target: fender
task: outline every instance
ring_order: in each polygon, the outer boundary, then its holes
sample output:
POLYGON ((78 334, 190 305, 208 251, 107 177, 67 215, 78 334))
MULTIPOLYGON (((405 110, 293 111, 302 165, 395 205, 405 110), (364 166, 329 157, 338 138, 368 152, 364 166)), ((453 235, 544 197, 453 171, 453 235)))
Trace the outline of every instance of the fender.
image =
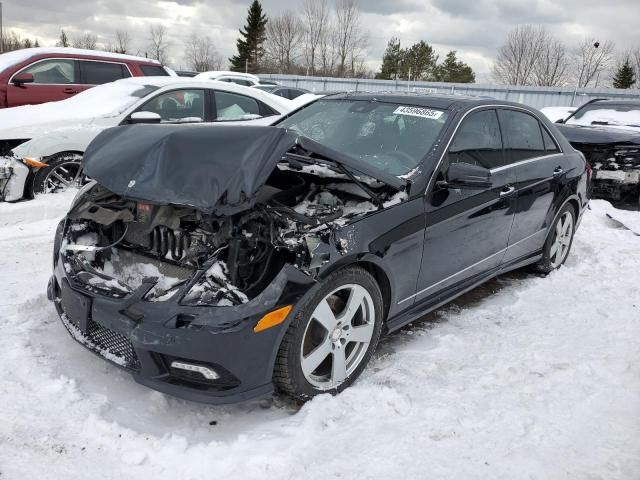
POLYGON ((46 158, 58 153, 65 152, 73 152, 83 154, 89 144, 103 129, 102 127, 89 127, 80 129, 72 129, 50 133, 38 136, 24 143, 13 149, 13 153, 19 158, 24 158, 26 157, 40 159, 46 163, 46 158))

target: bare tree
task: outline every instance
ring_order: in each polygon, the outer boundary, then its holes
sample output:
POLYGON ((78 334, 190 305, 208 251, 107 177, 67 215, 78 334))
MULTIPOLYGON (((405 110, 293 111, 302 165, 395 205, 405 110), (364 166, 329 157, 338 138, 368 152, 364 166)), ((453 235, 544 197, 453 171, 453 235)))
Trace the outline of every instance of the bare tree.
POLYGON ((167 31, 165 26, 160 24, 156 25, 151 25, 149 32, 149 56, 154 59, 159 61, 161 63, 167 63, 167 52, 169 47, 169 43, 167 39, 167 31))
POLYGON ((72 42, 72 46, 76 48, 81 48, 91 50, 97 50, 97 45, 98 39, 96 35, 89 33, 84 33, 82 36, 78 37, 72 42))
POLYGON ((287 11, 281 15, 269 19, 266 30, 266 39, 265 46, 267 61, 273 63, 277 69, 279 73, 291 73, 295 67, 295 62, 299 55, 301 50, 301 42, 303 35, 303 25, 299 17, 291 11, 287 11))
POLYGON ((569 60, 565 46, 561 42, 549 35, 545 32, 541 47, 534 64, 533 77, 533 84, 537 86, 560 86, 564 85, 568 82, 569 60))
POLYGON ((338 62, 337 73, 340 75, 345 75, 349 58, 353 56, 355 51, 361 49, 363 44, 366 44, 366 38, 362 33, 359 5, 358 0, 336 0, 335 7, 335 46, 338 62))
POLYGON ((526 85, 532 82, 537 59, 541 52, 547 35, 543 28, 526 25, 519 26, 509 32, 507 42, 498 50, 498 54, 494 64, 493 73, 495 78, 502 83, 513 85, 526 85))
POLYGON ((336 27, 332 20, 333 18, 330 12, 327 24, 323 29, 319 44, 319 68, 321 75, 330 76, 335 73, 335 67, 337 60, 337 51, 335 43, 336 35, 336 27))
POLYGON ((126 54, 129 52, 130 36, 128 32, 120 30, 117 30, 115 33, 113 43, 110 44, 108 50, 115 53, 126 54))
POLYGON ((597 87, 600 75, 610 67, 614 57, 614 42, 608 41, 601 43, 593 39, 584 39, 578 46, 575 51, 574 61, 576 72, 576 83, 578 88, 583 88, 592 84, 597 87))
POLYGON ((222 65, 222 57, 218 52, 209 36, 200 36, 193 32, 188 39, 186 45, 185 56, 189 63, 190 68, 198 72, 203 72, 213 70, 220 70, 222 65))
POLYGON ((315 75, 318 54, 322 40, 326 35, 328 27, 329 13, 329 8, 326 0, 305 0, 302 8, 302 12, 304 35, 304 50, 307 69, 310 70, 311 75, 315 75))

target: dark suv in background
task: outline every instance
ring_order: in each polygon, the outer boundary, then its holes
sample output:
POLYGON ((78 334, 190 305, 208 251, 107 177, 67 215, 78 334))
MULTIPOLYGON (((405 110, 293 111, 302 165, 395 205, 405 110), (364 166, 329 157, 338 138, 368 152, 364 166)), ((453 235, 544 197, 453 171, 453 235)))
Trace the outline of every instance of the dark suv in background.
POLYGON ((0 55, 0 108, 4 108, 62 100, 70 97, 93 86, 133 76, 167 76, 173 74, 158 62, 147 58, 96 51, 70 48, 29 48, 0 55))

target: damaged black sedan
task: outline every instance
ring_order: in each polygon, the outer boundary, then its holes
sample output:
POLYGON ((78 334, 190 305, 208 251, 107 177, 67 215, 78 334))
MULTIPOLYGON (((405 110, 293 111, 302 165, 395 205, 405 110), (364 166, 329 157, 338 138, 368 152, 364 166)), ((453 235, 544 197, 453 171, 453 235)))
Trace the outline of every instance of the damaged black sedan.
POLYGON ((538 112, 513 104, 473 99, 409 95, 335 95, 308 105, 272 127, 133 125, 104 131, 90 146, 84 156, 84 170, 94 181, 81 190, 55 235, 53 275, 48 293, 70 335, 89 349, 131 372, 137 382, 182 398, 211 403, 234 402, 268 394, 275 388, 302 401, 323 392, 337 393, 352 383, 363 371, 381 337, 502 272, 532 264, 544 273, 560 267, 568 256, 574 233, 587 203, 585 161, 538 112))

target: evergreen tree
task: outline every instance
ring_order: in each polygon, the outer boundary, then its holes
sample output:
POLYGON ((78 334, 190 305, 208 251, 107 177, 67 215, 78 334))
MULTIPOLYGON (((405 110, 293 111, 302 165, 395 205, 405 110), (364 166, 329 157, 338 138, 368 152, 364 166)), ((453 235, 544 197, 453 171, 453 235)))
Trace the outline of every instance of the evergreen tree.
POLYGON ((628 57, 627 57, 623 63, 618 69, 614 76, 613 80, 613 84, 614 88, 625 89, 631 88, 634 84, 636 80, 635 77, 635 73, 633 68, 628 57))
POLYGON ((444 61, 436 67, 436 73, 435 77, 437 81, 443 82, 466 83, 471 83, 475 82, 475 74, 470 66, 461 61, 458 60, 456 56, 456 51, 450 51, 446 56, 444 61))
POLYGON ((61 31, 58 42, 57 41, 56 46, 63 47, 69 47, 70 45, 68 37, 65 31, 61 29, 61 31))
POLYGON ((408 49, 401 51, 402 55, 402 61, 400 70, 402 79, 421 80, 428 81, 434 79, 438 56, 435 53, 434 49, 424 41, 420 41, 412 46, 408 49))
POLYGON ((248 11, 247 22, 243 29, 238 30, 241 36, 237 41, 237 46, 238 54, 229 59, 231 64, 231 70, 235 71, 255 73, 259 71, 261 60, 264 54, 264 49, 263 45, 266 38, 266 30, 267 18, 263 11, 261 4, 258 0, 254 0, 250 6, 248 11))
POLYGON ((399 38, 393 37, 388 43, 384 53, 380 72, 376 74, 376 79, 382 79, 393 80, 398 78, 400 74, 400 67, 402 60, 403 51, 401 49, 399 38))

